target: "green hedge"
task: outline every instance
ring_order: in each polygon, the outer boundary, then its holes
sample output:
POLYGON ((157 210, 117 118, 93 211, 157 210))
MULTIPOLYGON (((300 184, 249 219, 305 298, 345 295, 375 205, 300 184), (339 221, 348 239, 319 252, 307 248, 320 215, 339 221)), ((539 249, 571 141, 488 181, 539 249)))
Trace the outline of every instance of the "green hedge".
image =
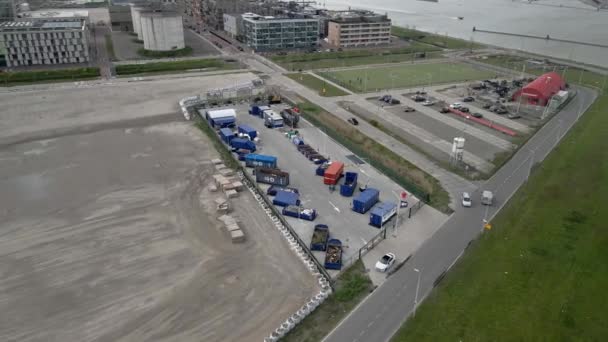
POLYGON ((233 67, 229 64, 220 59, 200 59, 198 60, 191 60, 168 62, 159 62, 140 64, 134 64, 116 65, 116 73, 119 75, 125 75, 145 73, 149 73, 171 71, 178 71, 194 69, 200 69, 213 68, 228 69, 233 67))
POLYGON ((1 85, 10 85, 24 83, 32 83, 48 81, 67 80, 75 80, 96 78, 100 76, 99 68, 87 67, 85 68, 78 68, 54 70, 34 71, 10 72, 0 73, 0 81, 1 85))

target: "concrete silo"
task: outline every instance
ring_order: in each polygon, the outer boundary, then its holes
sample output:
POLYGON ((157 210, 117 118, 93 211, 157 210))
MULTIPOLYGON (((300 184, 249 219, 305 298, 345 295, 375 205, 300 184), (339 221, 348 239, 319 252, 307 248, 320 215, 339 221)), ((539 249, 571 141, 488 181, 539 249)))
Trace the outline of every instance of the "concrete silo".
POLYGON ((161 12, 141 12, 140 20, 141 22, 141 29, 144 45, 144 49, 154 51, 167 51, 185 48, 183 25, 182 16, 174 12, 161 12))

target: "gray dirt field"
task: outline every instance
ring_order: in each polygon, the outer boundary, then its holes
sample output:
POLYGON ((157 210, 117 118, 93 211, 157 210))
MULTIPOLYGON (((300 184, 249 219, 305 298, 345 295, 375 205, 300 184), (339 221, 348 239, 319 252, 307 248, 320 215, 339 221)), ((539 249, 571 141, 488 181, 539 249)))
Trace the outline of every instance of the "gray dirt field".
MULTIPOLYGON (((189 123, 177 122, 130 125, 129 129, 121 126, 121 103, 149 97, 143 86, 139 95, 128 92, 116 96, 112 115, 104 117, 109 127, 84 134, 75 129, 69 134, 42 140, 30 139, 24 142, 0 146, 0 310, 0 341, 260 341, 318 290, 314 279, 290 249, 248 191, 233 202, 236 216, 241 219, 248 241, 234 246, 215 219, 209 204, 217 194, 210 194, 203 188, 210 180, 212 169, 209 160, 218 157, 207 138, 189 123)), ((37 100, 31 107, 25 106, 27 96, 59 98, 61 90, 13 94, 10 104, 23 103, 22 108, 10 107, 29 117, 46 117, 38 126, 31 123, 27 134, 35 137, 35 127, 48 132, 48 126, 62 128, 54 119, 66 125, 64 114, 85 130, 91 119, 83 102, 59 114, 43 112, 37 100)), ((3 126, 0 130, 0 139, 24 128, 22 119, 13 112, 2 111, 3 126)), ((75 94, 63 90, 67 102, 75 94)), ((124 110, 135 111, 136 105, 124 110)), ((156 87, 170 81, 162 80, 156 87)), ((53 101, 50 106, 61 106, 53 101)))

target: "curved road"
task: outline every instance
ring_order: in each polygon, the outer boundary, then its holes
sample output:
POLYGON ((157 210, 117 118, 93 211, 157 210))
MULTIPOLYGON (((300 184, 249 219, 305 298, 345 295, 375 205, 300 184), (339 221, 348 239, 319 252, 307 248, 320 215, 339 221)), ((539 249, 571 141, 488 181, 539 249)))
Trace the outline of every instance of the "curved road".
POLYGON ((339 342, 388 341, 395 333, 414 310, 417 293, 419 303, 430 293, 438 279, 457 261, 471 241, 479 235, 485 218, 489 221, 527 179, 532 165, 543 160, 576 121, 581 113, 587 110, 597 96, 595 92, 586 88, 578 88, 578 95, 561 111, 556 115, 542 128, 490 179, 477 191, 473 194, 474 206, 468 209, 459 208, 435 234, 431 239, 427 240, 404 266, 371 294, 325 338, 323 342, 339 342), (487 207, 479 204, 480 192, 486 189, 493 191, 495 195, 495 206, 487 207), (416 287, 420 276, 419 288, 416 287))

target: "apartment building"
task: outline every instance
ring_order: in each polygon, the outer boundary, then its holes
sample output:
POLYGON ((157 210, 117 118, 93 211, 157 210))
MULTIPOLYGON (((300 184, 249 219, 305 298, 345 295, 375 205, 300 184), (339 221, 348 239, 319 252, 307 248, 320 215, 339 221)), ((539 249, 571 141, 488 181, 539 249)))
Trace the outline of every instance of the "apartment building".
POLYGON ((61 20, 37 20, 0 23, 0 59, 4 59, 7 67, 77 63, 89 63, 89 31, 84 18, 78 18, 70 19, 66 18, 61 20))
POLYGON ((0 22, 7 21, 13 21, 15 17, 16 10, 15 3, 13 0, 0 0, 0 22))
POLYGON ((385 45, 390 43, 391 21, 387 15, 382 15, 367 11, 358 10, 356 11, 350 11, 334 12, 328 22, 327 36, 329 44, 338 47, 363 47, 370 46, 385 45))
POLYGON ((243 30, 243 37, 246 44, 255 50, 259 51, 263 51, 283 49, 314 48, 318 46, 319 38, 319 20, 316 18, 295 18, 285 17, 263 16, 252 14, 247 14, 242 16, 243 30))

